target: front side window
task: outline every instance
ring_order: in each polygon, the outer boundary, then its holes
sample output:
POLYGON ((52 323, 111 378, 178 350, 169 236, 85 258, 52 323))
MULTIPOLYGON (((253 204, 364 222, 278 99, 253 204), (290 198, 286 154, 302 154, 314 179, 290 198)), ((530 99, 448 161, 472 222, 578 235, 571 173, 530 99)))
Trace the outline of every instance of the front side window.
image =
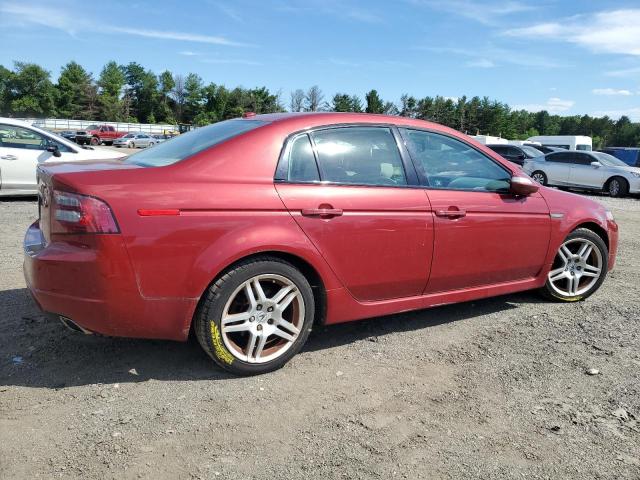
POLYGON ((456 139, 440 134, 418 130, 405 129, 403 133, 406 139, 407 146, 418 167, 422 172, 429 187, 439 189, 483 191, 492 192, 504 192, 509 191, 511 175, 509 171, 469 145, 456 139))
POLYGON ((576 145, 576 150, 583 151, 592 151, 592 149, 591 145, 585 144, 580 144, 576 145))
POLYGON ((400 154, 393 134, 390 128, 380 127, 343 127, 317 131, 311 134, 317 153, 318 165, 320 169, 321 180, 335 183, 380 186, 388 186, 407 185, 407 182, 400 154))
POLYGON ((147 149, 126 158, 123 162, 144 166, 158 167, 173 164, 239 135, 268 124, 268 122, 257 120, 234 119, 216 123, 190 131, 175 138, 168 142, 161 142, 152 149, 147 149))
POLYGON ((0 147, 43 151, 52 146, 56 146, 60 152, 71 152, 72 150, 64 144, 30 129, 13 125, 0 124, 0 147))

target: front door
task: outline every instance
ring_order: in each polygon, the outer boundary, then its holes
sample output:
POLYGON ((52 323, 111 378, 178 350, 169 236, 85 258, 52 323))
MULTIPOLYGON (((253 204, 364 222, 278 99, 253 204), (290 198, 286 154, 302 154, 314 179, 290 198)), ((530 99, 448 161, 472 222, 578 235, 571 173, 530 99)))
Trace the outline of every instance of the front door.
POLYGON ((303 133, 289 141, 279 165, 276 186, 278 193, 295 220, 321 253, 342 283, 358 301, 372 301, 421 295, 428 280, 433 244, 433 221, 424 192, 415 185, 409 185, 393 128, 372 126, 348 126, 303 133))
POLYGON ((573 162, 571 166, 569 183, 575 186, 595 188, 599 189, 602 188, 605 180, 605 169, 601 166, 592 166, 591 163, 598 160, 590 155, 592 154, 575 151, 577 152, 572 152, 573 158, 573 162))
POLYGON ((509 193, 509 181, 513 173, 504 166, 463 141, 446 135, 420 130, 402 129, 403 136, 425 185, 433 212, 435 237, 431 275, 425 293, 435 293, 503 283, 535 277, 543 268, 550 237, 550 217, 546 201, 538 194, 526 197, 517 197, 509 193))

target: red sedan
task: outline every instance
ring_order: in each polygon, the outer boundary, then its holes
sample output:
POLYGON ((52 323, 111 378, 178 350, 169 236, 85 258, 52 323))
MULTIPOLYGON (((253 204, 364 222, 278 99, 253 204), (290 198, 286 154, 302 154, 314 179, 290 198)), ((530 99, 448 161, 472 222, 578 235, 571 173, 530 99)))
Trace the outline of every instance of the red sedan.
POLYGON ((539 186, 517 167, 459 132, 431 123, 405 118, 352 113, 250 115, 201 128, 120 161, 47 165, 39 168, 40 218, 26 232, 24 273, 37 305, 78 329, 103 335, 186 340, 192 330, 207 353, 221 366, 238 374, 256 374, 279 368, 301 349, 314 323, 331 324, 538 288, 555 299, 574 302, 595 293, 614 264, 619 230, 610 213, 597 203, 582 197, 539 186))

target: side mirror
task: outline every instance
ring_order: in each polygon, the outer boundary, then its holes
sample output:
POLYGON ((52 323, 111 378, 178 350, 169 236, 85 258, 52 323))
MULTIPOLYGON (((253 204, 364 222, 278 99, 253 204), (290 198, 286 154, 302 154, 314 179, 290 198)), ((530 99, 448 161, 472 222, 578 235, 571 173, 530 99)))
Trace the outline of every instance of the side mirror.
POLYGON ((595 168, 599 168, 603 165, 601 163, 597 161, 594 161, 590 163, 591 166, 595 168))
POLYGON ((61 157, 61 153, 59 150, 57 145, 50 145, 46 147, 46 151, 47 151, 53 154, 54 157, 61 157))
POLYGON ((511 178, 510 187, 510 192, 517 196, 528 196, 535 193, 539 190, 539 185, 531 179, 527 177, 519 176, 515 176, 511 178))

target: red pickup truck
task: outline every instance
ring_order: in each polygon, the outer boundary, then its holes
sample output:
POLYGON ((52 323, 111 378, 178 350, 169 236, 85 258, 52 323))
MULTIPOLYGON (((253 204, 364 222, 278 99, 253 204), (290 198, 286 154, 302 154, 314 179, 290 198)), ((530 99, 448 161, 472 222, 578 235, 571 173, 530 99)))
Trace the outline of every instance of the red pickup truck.
POLYGON ((114 140, 123 136, 128 132, 118 132, 113 126, 105 125, 91 125, 85 129, 76 131, 75 141, 82 146, 86 144, 97 145, 103 144, 108 145, 112 145, 114 140))

